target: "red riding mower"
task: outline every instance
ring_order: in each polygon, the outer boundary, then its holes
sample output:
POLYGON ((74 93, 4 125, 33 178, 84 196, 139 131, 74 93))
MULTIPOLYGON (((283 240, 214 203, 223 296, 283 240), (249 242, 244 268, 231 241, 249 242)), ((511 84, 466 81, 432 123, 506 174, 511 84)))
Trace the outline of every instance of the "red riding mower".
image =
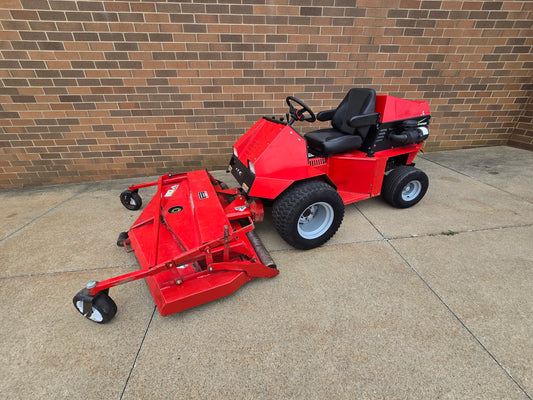
POLYGON ((343 220, 345 205, 380 195, 393 206, 403 208, 413 206, 421 200, 428 188, 428 175, 414 167, 413 161, 429 133, 429 107, 426 101, 411 101, 385 95, 377 95, 373 89, 351 89, 336 109, 316 114, 300 100, 290 96, 285 99, 290 109, 285 118, 261 118, 233 145, 233 154, 228 168, 241 187, 229 188, 222 182, 216 180, 205 170, 162 176, 155 182, 131 186, 119 196, 126 209, 137 210, 143 204, 137 190, 150 186, 157 186, 157 192, 129 230, 120 234, 117 244, 136 254, 141 270, 98 282, 92 281, 72 299, 76 309, 90 320, 101 323, 111 320, 118 309, 108 294, 109 288, 138 279, 145 278, 161 315, 166 316, 230 294, 246 282, 257 277, 271 278, 279 273, 271 257, 254 230, 254 222, 262 221, 264 214, 263 203, 272 205, 273 222, 281 237, 296 249, 310 249, 322 245, 334 235, 343 220), (303 137, 292 126, 295 121, 316 121, 331 121, 331 127, 310 132, 303 137))

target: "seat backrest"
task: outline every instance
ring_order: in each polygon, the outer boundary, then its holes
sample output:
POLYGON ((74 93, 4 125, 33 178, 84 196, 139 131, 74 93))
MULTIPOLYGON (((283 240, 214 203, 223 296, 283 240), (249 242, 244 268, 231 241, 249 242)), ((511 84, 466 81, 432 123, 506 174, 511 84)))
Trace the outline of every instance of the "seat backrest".
POLYGON ((364 138, 368 132, 369 128, 355 129, 350 127, 348 123, 352 117, 360 115, 370 114, 375 112, 376 94, 375 90, 370 88, 352 88, 346 95, 335 111, 331 124, 337 130, 345 134, 359 134, 364 138))

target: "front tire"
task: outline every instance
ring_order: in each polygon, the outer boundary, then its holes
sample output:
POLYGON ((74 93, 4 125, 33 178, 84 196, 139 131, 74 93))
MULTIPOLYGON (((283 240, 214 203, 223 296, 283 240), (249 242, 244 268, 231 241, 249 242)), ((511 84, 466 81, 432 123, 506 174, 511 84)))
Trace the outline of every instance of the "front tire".
POLYGON ((344 204, 341 197, 333 187, 322 181, 311 180, 296 183, 280 195, 274 202, 272 213, 274 225, 282 238, 293 247, 304 250, 310 249, 320 246, 326 242, 336 233, 342 222, 344 215, 344 204))
POLYGON ((429 184, 429 180, 426 174, 422 171, 411 166, 401 166, 391 171, 384 179, 382 189, 382 197, 391 205, 398 208, 408 208, 418 203, 423 198, 427 191, 429 184))

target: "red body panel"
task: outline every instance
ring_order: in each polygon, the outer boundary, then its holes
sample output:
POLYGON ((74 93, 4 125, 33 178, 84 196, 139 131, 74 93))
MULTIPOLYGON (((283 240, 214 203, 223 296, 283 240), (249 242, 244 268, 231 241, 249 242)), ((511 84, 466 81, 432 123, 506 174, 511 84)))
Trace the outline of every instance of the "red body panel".
POLYGON ((380 113, 380 119, 381 123, 396 121, 427 115, 430 115, 429 106, 428 101, 415 101, 403 99, 387 95, 376 95, 376 101, 375 112, 380 113))
POLYGON ((379 195, 380 194, 387 161, 391 157, 408 153, 408 160, 410 164, 421 147, 421 144, 403 147, 375 153, 374 157, 368 157, 366 153, 358 151, 331 157, 327 159, 327 175, 335 185, 345 204, 349 204, 379 195))
MULTIPOLYGON (((294 182, 315 178, 326 180, 335 186, 342 198, 344 203, 348 204, 376 196, 380 194, 387 161, 391 157, 408 153, 408 164, 412 161, 423 144, 414 144, 374 153, 372 157, 361 151, 357 151, 325 158, 308 158, 307 145, 305 139, 289 125, 262 119, 235 143, 235 149, 239 159, 251 172, 255 171, 253 184, 247 193, 251 196, 266 199, 275 199, 294 182)), ((397 104, 396 100, 390 96, 380 96, 392 98, 387 100, 389 115, 393 115, 391 110, 393 105, 397 104)), ((413 110, 424 106, 417 103, 428 103, 424 102, 414 102, 413 110)))
POLYGON ((381 183, 385 169, 386 159, 381 157, 366 157, 366 153, 356 151, 345 155, 332 157, 328 159, 328 177, 335 183, 340 194, 346 204, 375 196, 380 193, 381 183))
POLYGON ((308 162, 307 147, 305 139, 295 130, 291 126, 270 121, 262 118, 244 135, 236 142, 234 146, 240 160, 249 168, 252 161, 255 174, 255 181, 248 194, 254 197, 270 199, 274 199, 294 182, 300 180, 323 175, 323 171, 310 166, 308 162))

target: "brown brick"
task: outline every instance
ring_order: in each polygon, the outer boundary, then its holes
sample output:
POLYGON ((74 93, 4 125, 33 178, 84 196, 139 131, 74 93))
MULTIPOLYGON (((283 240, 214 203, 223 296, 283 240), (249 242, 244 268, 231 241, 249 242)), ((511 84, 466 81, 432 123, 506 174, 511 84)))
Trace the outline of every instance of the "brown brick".
POLYGON ((10 13, 13 20, 22 20, 27 21, 32 20, 36 20, 40 19, 36 11, 11 10, 10 13))
MULTIPOLYGON (((64 0, 48 0, 49 6, 50 6, 49 9, 54 10, 64 10, 62 11, 71 10, 76 10, 77 6, 76 3, 70 1, 64 0)), ((27 3, 33 4, 33 0, 26 0, 27 3)), ((28 8, 32 8, 34 7, 30 7, 28 8)))
POLYGON ((58 11, 38 11, 37 13, 38 15, 40 20, 61 21, 62 21, 66 20, 66 16, 64 12, 58 11))
POLYGON ((165 33, 167 34, 159 33, 150 33, 149 36, 149 41, 156 42, 171 42, 173 41, 173 37, 172 34, 165 33))
POLYGON ((64 0, 17 0, 9 10, 0 10, 5 39, 1 44, 0 94, 3 104, 2 135, 24 135, 11 150, 18 151, 0 165, 1 185, 37 184, 126 176, 138 173, 132 166, 142 169, 142 174, 165 172, 169 165, 183 169, 205 167, 226 161, 232 142, 262 114, 282 110, 286 93, 305 93, 310 103, 334 107, 343 92, 355 85, 374 87, 381 92, 414 99, 428 99, 434 116, 432 133, 425 146, 430 150, 506 143, 532 148, 531 120, 524 117, 531 108, 529 74, 531 40, 524 34, 531 26, 527 1, 359 0, 356 6, 349 0, 315 0, 302 4, 250 5, 243 1, 168 2, 75 2, 64 0))
POLYGON ((170 22, 170 16, 167 14, 144 14, 145 21, 148 22, 166 23, 170 22))
POLYGON ((173 23, 177 23, 181 24, 188 23, 194 23, 194 15, 190 14, 170 14, 170 22, 173 23))
POLYGON ((123 22, 144 22, 145 20, 144 15, 141 13, 119 13, 118 15, 118 19, 123 22))

